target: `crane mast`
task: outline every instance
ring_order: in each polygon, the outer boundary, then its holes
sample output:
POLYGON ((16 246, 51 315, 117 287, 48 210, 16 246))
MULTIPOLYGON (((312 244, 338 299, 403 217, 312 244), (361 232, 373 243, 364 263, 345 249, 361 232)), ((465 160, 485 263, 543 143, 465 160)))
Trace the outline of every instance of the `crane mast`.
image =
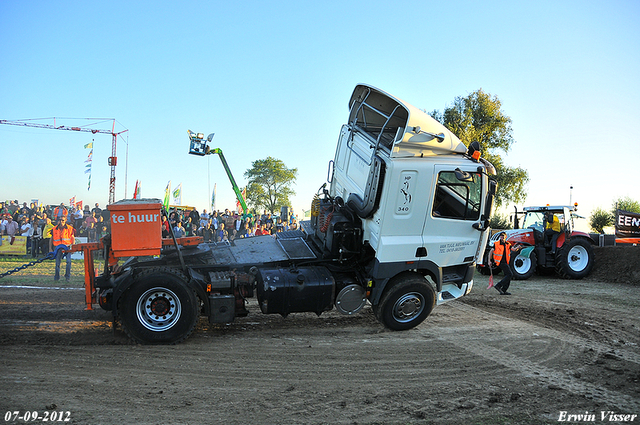
POLYGON ((111 168, 110 172, 109 191, 109 204, 115 203, 115 180, 116 182, 115 168, 117 164, 116 148, 118 136, 128 131, 128 129, 118 132, 115 131, 115 119, 109 119, 112 123, 112 130, 96 129, 85 127, 58 125, 57 126, 55 120, 57 119, 53 117, 54 125, 31 122, 35 119, 19 120, 0 120, 0 124, 37 128, 72 131, 85 132, 89 132, 93 134, 110 134, 112 137, 112 151, 111 155, 108 159, 108 164, 111 168))

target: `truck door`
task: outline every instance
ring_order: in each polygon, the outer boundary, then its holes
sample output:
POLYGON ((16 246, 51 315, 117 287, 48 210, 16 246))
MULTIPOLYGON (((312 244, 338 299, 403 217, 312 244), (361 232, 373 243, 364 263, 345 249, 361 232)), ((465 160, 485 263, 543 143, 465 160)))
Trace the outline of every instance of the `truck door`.
POLYGON ((426 211, 426 218, 422 234, 426 253, 424 260, 433 262, 440 267, 472 262, 475 258, 482 233, 472 226, 481 221, 483 202, 483 177, 476 169, 440 165, 435 167, 434 184, 430 208, 426 211))

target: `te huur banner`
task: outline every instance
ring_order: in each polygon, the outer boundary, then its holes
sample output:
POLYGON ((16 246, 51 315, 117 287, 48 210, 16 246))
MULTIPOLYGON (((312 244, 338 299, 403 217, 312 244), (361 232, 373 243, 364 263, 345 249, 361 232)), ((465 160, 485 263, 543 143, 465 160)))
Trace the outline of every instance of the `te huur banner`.
POLYGON ((640 214, 624 211, 618 209, 616 214, 615 229, 616 237, 621 238, 640 238, 640 214))
POLYGON ((26 255, 26 236, 17 236, 13 237, 9 236, 2 236, 1 240, 0 251, 0 255, 26 255), (11 242, 13 238, 13 243, 11 242))

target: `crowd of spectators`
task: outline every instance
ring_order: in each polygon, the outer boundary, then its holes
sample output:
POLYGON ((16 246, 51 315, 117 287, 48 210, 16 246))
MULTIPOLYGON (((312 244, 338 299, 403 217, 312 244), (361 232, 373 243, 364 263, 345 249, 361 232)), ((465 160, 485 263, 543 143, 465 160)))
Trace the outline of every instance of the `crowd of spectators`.
POLYGON ((298 223, 296 217, 292 214, 288 217, 274 217, 265 210, 262 215, 241 215, 234 211, 225 210, 208 213, 205 208, 200 214, 196 209, 187 210, 171 209, 168 220, 163 217, 163 224, 162 228, 163 238, 170 237, 169 228, 172 228, 176 237, 202 236, 205 242, 220 242, 249 237, 265 235, 273 235, 279 232, 298 229, 298 223))
MULTIPOLYGON (((61 205, 41 205, 22 203, 16 201, 0 202, 0 235, 10 236, 10 243, 13 243, 15 236, 25 236, 27 240, 27 252, 35 257, 48 254, 52 230, 62 216, 67 217, 67 223, 73 226, 75 237, 86 237, 88 242, 95 242, 110 232, 109 212, 100 208, 98 203, 91 209, 88 204, 83 208, 61 205)), ((264 209, 263 214, 242 215, 230 210, 207 212, 206 208, 200 214, 196 209, 172 208, 169 212, 169 218, 163 217, 162 230, 163 239, 170 237, 169 226, 172 228, 176 237, 202 236, 205 242, 218 242, 263 235, 273 235, 278 232, 298 229, 298 222, 293 214, 288 217, 274 217, 264 209)))
POLYGON ((49 245, 53 228, 63 216, 67 218, 67 223, 74 227, 74 237, 86 237, 88 242, 93 242, 98 240, 103 236, 109 233, 109 219, 108 211, 101 209, 97 202, 92 210, 87 204, 82 209, 61 204, 57 205, 37 205, 32 202, 28 207, 26 201, 21 204, 17 200, 0 203, 0 234, 10 237, 10 243, 14 242, 15 236, 25 236, 27 243, 27 253, 31 253, 35 257, 39 255, 47 255, 49 251, 49 245))

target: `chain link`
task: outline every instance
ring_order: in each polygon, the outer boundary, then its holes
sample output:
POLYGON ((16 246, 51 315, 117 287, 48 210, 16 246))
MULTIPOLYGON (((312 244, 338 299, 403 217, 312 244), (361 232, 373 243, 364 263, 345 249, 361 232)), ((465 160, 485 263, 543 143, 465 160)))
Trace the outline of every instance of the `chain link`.
POLYGON ((27 263, 5 272, 0 274, 0 279, 22 270, 40 263, 46 260, 54 259, 56 257, 57 253, 60 249, 65 250, 69 248, 64 245, 58 245, 54 251, 50 252, 44 257, 40 259, 27 263))

